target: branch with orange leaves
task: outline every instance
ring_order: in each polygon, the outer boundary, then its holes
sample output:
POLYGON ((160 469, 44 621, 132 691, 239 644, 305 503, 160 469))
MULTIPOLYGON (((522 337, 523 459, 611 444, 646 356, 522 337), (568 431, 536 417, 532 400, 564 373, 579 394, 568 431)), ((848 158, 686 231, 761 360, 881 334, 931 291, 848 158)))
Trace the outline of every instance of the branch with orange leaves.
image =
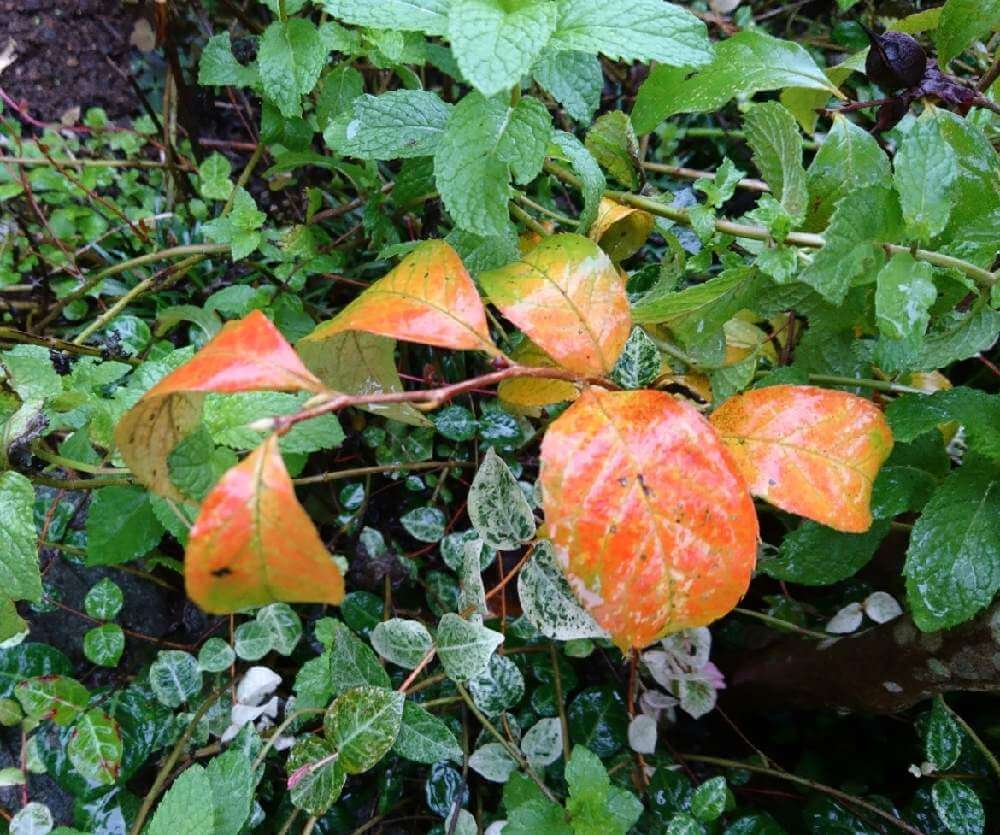
POLYGON ((434 389, 353 395, 332 391, 321 393, 306 403, 304 408, 298 412, 260 420, 248 425, 255 431, 272 431, 282 436, 300 422, 326 414, 338 412, 348 407, 408 403, 422 411, 432 411, 457 396, 481 388, 498 384, 508 379, 526 377, 561 380, 576 383, 597 385, 616 391, 619 387, 609 379, 600 377, 586 377, 563 368, 535 367, 512 364, 492 372, 434 389))

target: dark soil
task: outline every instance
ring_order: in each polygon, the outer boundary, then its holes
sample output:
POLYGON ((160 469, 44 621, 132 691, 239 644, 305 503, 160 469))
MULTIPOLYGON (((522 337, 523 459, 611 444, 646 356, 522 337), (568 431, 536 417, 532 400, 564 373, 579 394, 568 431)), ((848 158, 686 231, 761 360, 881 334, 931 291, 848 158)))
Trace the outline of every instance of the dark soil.
POLYGON ((26 105, 27 111, 36 119, 53 122, 69 109, 79 106, 82 114, 90 107, 102 107, 112 120, 138 112, 139 104, 128 82, 109 65, 109 60, 122 69, 128 66, 131 34, 135 18, 134 7, 117 0, 0 0, 0 50, 13 38, 16 45, 14 63, 0 75, 0 84, 11 98, 26 105))

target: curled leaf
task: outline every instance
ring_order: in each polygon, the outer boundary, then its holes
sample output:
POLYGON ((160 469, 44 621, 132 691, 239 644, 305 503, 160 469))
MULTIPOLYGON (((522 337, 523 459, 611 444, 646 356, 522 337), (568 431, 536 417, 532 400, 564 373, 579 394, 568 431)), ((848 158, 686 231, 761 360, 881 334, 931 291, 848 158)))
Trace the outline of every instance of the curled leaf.
POLYGON ((490 299, 510 320, 559 365, 580 374, 598 376, 610 373, 630 333, 631 321, 624 279, 610 259, 594 242, 574 233, 550 236, 526 254, 521 261, 481 274, 479 280, 490 299))
POLYGON ((557 557, 582 604, 620 647, 643 647, 667 633, 709 623, 730 611, 747 589, 755 562, 758 529, 752 501, 741 477, 715 432, 696 410, 666 394, 654 391, 610 392, 591 387, 548 429, 541 448, 541 482, 547 530, 557 557))
POLYGON ((277 436, 271 436, 243 461, 228 471, 205 498, 199 515, 189 534, 185 565, 187 595, 207 612, 228 613, 277 601, 339 603, 344 595, 343 577, 322 542, 311 520, 299 503, 277 446, 277 436))
POLYGON ((123 416, 115 430, 115 441, 126 463, 138 480, 155 492, 177 501, 185 501, 170 480, 167 459, 174 447, 197 427, 201 419, 205 394, 209 392, 237 392, 261 389, 295 392, 300 391, 322 391, 325 387, 303 364, 293 349, 269 320, 258 309, 241 320, 230 322, 188 362, 165 377, 145 394, 133 408, 123 416))
POLYGON ((322 340, 344 332, 358 330, 393 338, 452 349, 481 350, 493 355, 500 354, 489 334, 483 303, 469 274, 456 251, 443 240, 429 240, 418 245, 390 272, 374 283, 333 319, 321 325, 309 336, 308 340, 322 340))
POLYGON ((618 262, 628 258, 641 248, 651 233, 654 223, 654 217, 647 212, 617 202, 609 198, 602 198, 599 204, 597 217, 588 234, 589 238, 597 242, 613 261, 618 262))
POLYGON ((728 448, 752 493, 784 510, 801 515, 841 531, 857 533, 867 531, 871 524, 870 499, 875 476, 892 449, 893 439, 885 417, 873 402, 852 394, 809 386, 778 385, 750 391, 727 400, 710 418, 728 448))

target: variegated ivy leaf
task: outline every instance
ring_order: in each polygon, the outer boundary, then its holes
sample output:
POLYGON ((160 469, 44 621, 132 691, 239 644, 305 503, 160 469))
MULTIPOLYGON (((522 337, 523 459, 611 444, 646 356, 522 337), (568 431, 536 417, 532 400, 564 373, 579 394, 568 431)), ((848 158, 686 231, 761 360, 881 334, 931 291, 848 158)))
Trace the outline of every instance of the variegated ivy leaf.
POLYGON ((468 621, 453 613, 445 613, 439 623, 436 639, 438 655, 447 675, 455 681, 464 682, 481 674, 488 666, 491 657, 497 648, 504 641, 504 636, 479 624, 468 621))
POLYGON ((394 618, 376 625, 370 636, 371 643, 376 652, 388 661, 408 669, 414 669, 433 646, 433 639, 424 625, 416 620, 394 618))
POLYGON ((469 517, 477 531, 487 545, 498 550, 511 550, 530 540, 534 535, 536 527, 531 507, 506 463, 491 448, 487 452, 469 490, 468 503, 469 517))
POLYGON ((402 720, 405 697, 402 693, 384 688, 365 686, 349 690, 338 697, 327 712, 324 721, 324 731, 327 739, 338 752, 338 762, 347 774, 357 774, 372 768, 392 747, 397 737, 402 720))

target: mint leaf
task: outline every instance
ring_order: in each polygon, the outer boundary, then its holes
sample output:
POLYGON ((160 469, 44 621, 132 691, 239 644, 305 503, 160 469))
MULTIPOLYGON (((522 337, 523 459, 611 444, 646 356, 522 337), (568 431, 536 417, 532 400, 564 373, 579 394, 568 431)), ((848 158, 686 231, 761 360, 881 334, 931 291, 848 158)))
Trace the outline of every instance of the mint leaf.
POLYGON ((873 275, 884 261, 884 254, 877 242, 893 240, 898 237, 901 226, 900 212, 895 193, 881 186, 871 186, 846 195, 837 205, 825 234, 825 244, 815 255, 812 262, 800 273, 799 280, 817 290, 822 296, 835 305, 841 305, 855 279, 867 275, 873 275))
POLYGON ((231 38, 230 33, 226 32, 210 38, 203 50, 199 64, 198 84, 205 85, 248 87, 255 86, 259 81, 257 65, 243 66, 237 61, 232 52, 231 38))
POLYGON ((149 826, 148 835, 175 835, 180 832, 214 832, 214 811, 212 787, 204 768, 196 764, 188 767, 176 780, 160 802, 149 826))
POLYGON ((956 155, 952 145, 945 140, 933 110, 927 109, 913 124, 902 140, 894 158, 894 178, 908 235, 925 243, 945 229, 954 201, 953 185, 958 176, 956 155))
POLYGON ((989 603, 1000 588, 1000 527, 995 523, 1000 516, 1000 468, 996 463, 970 459, 947 478, 928 502, 912 531, 904 569, 908 599, 916 625, 923 631, 944 629, 966 621, 989 603))
POLYGON ((672 66, 695 67, 708 63, 712 57, 712 47, 704 24, 688 10, 661 0, 618 0, 612 4, 604 0, 557 0, 558 20, 551 42, 552 48, 593 53, 600 52, 613 60, 634 61, 655 61, 672 66))
POLYGON ((52 364, 49 349, 38 345, 21 344, 1 353, 0 358, 7 373, 7 385, 16 392, 22 401, 41 400, 59 395, 63 390, 62 381, 52 364))
POLYGON ((38 565, 37 551, 38 537, 34 521, 34 489, 27 477, 12 471, 0 473, 0 582, 4 595, 10 598, 37 601, 42 597, 42 585, 38 565))
POLYGON ((284 22, 275 21, 266 29, 261 37, 258 50, 258 61, 261 81, 264 93, 278 108, 284 117, 299 117, 302 113, 301 96, 310 92, 318 80, 326 59, 326 50, 316 26, 309 20, 302 18, 293 18, 284 22))
POLYGON ((584 207, 579 216, 577 230, 582 234, 586 233, 596 218, 600 200, 607 187, 606 179, 598 163, 584 145, 572 134, 562 131, 556 131, 552 137, 552 142, 570 164, 581 181, 581 190, 584 201, 584 207))
POLYGON ((874 360, 879 367, 888 372, 911 371, 931 371, 971 357, 988 350, 996 343, 1000 327, 1000 312, 993 311, 983 298, 967 312, 955 311, 939 318, 933 325, 919 348, 915 349, 908 342, 881 340, 877 343, 874 360))
POLYGON ((613 111, 601 116, 587 132, 585 140, 586 147, 603 168, 607 170, 614 178, 631 189, 637 189, 640 181, 639 172, 639 149, 637 137, 627 114, 620 111, 613 111))
POLYGON ((904 395, 891 401, 886 410, 894 438, 898 441, 907 442, 935 429, 940 424, 957 421, 965 428, 969 448, 985 456, 1000 459, 1000 395, 963 387, 957 387, 928 395, 910 394, 904 395))
POLYGON ((358 70, 348 64, 344 64, 329 71, 321 80, 320 90, 316 103, 316 115, 320 126, 324 128, 331 119, 346 111, 354 100, 364 93, 364 78, 358 70))
POLYGON ((774 195, 797 224, 804 219, 808 201, 805 170, 802 163, 802 144, 797 123, 791 113, 778 102, 768 102, 753 106, 746 115, 744 121, 748 144, 752 147, 755 164, 774 195))
POLYGON ((556 99, 570 117, 581 123, 589 123, 600 104, 600 97, 604 84, 601 64, 594 54, 574 51, 545 51, 532 69, 532 77, 543 89, 556 99))
POLYGON ((865 186, 887 182, 891 172, 889 159, 874 137, 842 115, 835 115, 831 128, 808 168, 807 180, 810 202, 806 228, 812 231, 824 229, 838 202, 845 196, 865 186))
POLYGON ((786 535, 781 543, 777 556, 762 560, 759 570, 776 579, 814 586, 832 584, 852 576, 870 561, 879 545, 889 530, 889 522, 875 522, 867 532, 859 534, 843 533, 812 521, 804 521, 799 527, 786 535))
POLYGON ((937 298, 937 290, 932 278, 933 269, 929 263, 915 261, 908 252, 895 253, 879 272, 876 281, 875 305, 877 322, 883 336, 890 339, 905 340, 917 346, 921 342, 930 320, 930 309, 937 298))
POLYGON ((540 171, 551 130, 547 111, 537 99, 523 97, 513 109, 497 99, 489 99, 478 93, 471 93, 458 103, 446 127, 434 159, 435 181, 446 208, 461 229, 486 237, 506 237, 510 226, 507 206, 510 194, 510 177, 512 172, 519 183, 527 183, 540 171))
POLYGON ((164 529, 153 511, 148 492, 140 488, 111 486, 95 491, 86 522, 87 540, 87 565, 104 565, 124 563, 146 554, 160 542, 164 529))
POLYGON ((434 93, 416 90, 400 90, 386 93, 379 96, 365 95, 355 98, 349 113, 332 122, 323 136, 329 147, 345 155, 365 159, 384 160, 434 155, 453 108, 434 93))
POLYGON ((449 36, 461 73, 469 83, 486 96, 491 96, 517 85, 530 68, 555 29, 557 7, 547 0, 526 0, 513 4, 497 0, 452 0, 449 21, 449 36))
POLYGON ((450 0, 377 0, 323 0, 318 4, 333 17, 351 24, 378 29, 391 29, 422 32, 429 35, 446 35, 448 31, 448 16, 450 0))
POLYGON ((683 73, 669 66, 655 66, 640 89, 632 114, 633 123, 640 134, 650 131, 662 120, 679 112, 705 112, 718 109, 732 98, 785 87, 804 88, 834 92, 836 88, 806 50, 798 44, 772 37, 758 30, 745 30, 716 45, 714 60, 686 80, 683 73))
POLYGON ((938 27, 934 33, 934 42, 938 52, 938 59, 943 68, 975 40, 985 37, 992 31, 1000 27, 1000 0, 948 0, 942 8, 938 27))

